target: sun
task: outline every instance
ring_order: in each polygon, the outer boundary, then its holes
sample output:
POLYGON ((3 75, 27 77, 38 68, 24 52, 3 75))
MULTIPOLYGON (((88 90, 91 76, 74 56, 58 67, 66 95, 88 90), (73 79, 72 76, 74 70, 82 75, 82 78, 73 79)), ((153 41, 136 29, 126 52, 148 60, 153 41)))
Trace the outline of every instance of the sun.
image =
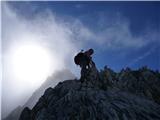
POLYGON ((48 52, 48 51, 41 47, 37 45, 22 45, 20 46, 15 48, 13 52, 12 57, 13 71, 15 76, 19 82, 19 83, 28 84, 33 87, 36 87, 40 85, 46 78, 49 75, 51 67, 51 58, 48 52))

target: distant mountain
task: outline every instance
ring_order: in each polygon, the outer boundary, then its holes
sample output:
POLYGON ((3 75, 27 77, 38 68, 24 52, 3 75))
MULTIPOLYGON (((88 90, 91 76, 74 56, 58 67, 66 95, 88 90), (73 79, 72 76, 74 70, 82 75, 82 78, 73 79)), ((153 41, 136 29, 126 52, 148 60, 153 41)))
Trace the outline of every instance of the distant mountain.
POLYGON ((39 99, 35 106, 31 109, 27 107, 24 108, 20 116, 20 120, 136 120, 159 120, 160 118, 160 73, 157 71, 153 71, 145 67, 138 70, 132 70, 129 68, 124 69, 118 73, 115 72, 109 68, 105 67, 103 71, 102 69, 97 75, 97 71, 93 70, 89 71, 87 77, 83 80, 84 82, 82 83, 78 80, 68 80, 61 82, 54 88, 50 87, 46 89, 43 95, 39 99))
POLYGON ((28 107, 31 108, 35 105, 38 100, 43 94, 45 90, 46 89, 50 87, 54 87, 58 82, 63 81, 69 79, 75 79, 75 78, 74 74, 69 71, 70 70, 64 69, 63 70, 55 72, 52 76, 48 77, 46 81, 35 91, 29 99, 24 105, 25 106, 19 106, 16 108, 5 118, 2 120, 18 120, 20 115, 20 114, 24 108, 24 107, 28 107))
POLYGON ((24 108, 25 107, 19 106, 12 111, 11 112, 7 117, 2 120, 18 120, 20 116, 20 114, 24 108))
POLYGON ((66 69, 59 71, 55 72, 52 76, 48 77, 46 81, 40 86, 40 88, 35 91, 25 105, 25 106, 29 106, 27 107, 31 108, 35 105, 38 100, 43 94, 47 88, 56 86, 58 82, 59 84, 60 80, 61 82, 68 79, 74 79, 76 78, 74 74, 70 71, 67 69, 66 69))

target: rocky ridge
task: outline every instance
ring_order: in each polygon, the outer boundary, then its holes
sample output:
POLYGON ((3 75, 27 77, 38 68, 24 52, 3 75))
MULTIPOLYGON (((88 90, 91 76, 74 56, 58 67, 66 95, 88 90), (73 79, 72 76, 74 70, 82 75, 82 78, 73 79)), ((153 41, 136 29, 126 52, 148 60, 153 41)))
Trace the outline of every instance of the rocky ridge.
POLYGON ((160 118, 160 73, 157 71, 153 71, 145 67, 138 70, 132 70, 128 68, 123 70, 118 73, 115 72, 109 68, 106 67, 98 73, 98 78, 95 74, 95 70, 92 70, 85 81, 82 83, 78 80, 68 80, 59 83, 56 87, 52 88, 51 87, 46 90, 34 107, 30 110, 27 106, 22 112, 19 120, 136 120, 134 119, 141 120, 159 120, 160 118))

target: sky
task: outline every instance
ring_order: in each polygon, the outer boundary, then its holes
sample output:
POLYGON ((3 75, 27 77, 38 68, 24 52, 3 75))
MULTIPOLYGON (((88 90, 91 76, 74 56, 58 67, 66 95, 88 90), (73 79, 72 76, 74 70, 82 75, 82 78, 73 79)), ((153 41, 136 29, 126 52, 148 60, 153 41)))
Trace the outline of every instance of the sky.
MULTIPOLYGON (((106 65, 115 71, 119 71, 123 68, 129 67, 133 69, 137 69, 143 66, 147 66, 154 70, 160 70, 160 39, 159 35, 160 31, 159 29, 160 19, 160 2, 141 2, 137 1, 131 2, 127 1, 123 2, 112 2, 106 1, 100 2, 96 1, 88 2, 83 1, 79 2, 56 2, 2 2, 2 51, 3 78, 2 85, 2 104, 2 109, 5 108, 4 113, 14 108, 17 104, 13 105, 10 101, 21 104, 30 96, 32 92, 40 86, 48 75, 54 73, 54 71, 66 68, 72 71, 78 77, 80 68, 74 64, 73 59, 76 54, 83 49, 86 50, 90 48, 94 49, 93 59, 98 69, 102 69, 106 65), (33 84, 31 85, 34 80, 33 78, 29 77, 25 74, 19 78, 13 74, 15 70, 14 66, 12 64, 13 54, 15 54, 18 48, 22 51, 19 47, 24 45, 38 46, 36 50, 41 51, 46 57, 49 53, 50 64, 41 65, 40 69, 48 69, 50 72, 42 71, 42 73, 47 72, 33 84), (48 65, 49 67, 43 68, 48 65), (13 94, 10 94, 12 90, 13 94), (23 94, 26 97, 22 97, 23 94)), ((15 67, 24 66, 18 62, 15 67)), ((48 62, 46 59, 39 57, 38 62, 41 59, 48 62)), ((32 69, 36 73, 37 69, 32 69)), ((17 59, 22 59, 18 57, 17 59)), ((22 67, 18 69, 23 69, 22 67)))

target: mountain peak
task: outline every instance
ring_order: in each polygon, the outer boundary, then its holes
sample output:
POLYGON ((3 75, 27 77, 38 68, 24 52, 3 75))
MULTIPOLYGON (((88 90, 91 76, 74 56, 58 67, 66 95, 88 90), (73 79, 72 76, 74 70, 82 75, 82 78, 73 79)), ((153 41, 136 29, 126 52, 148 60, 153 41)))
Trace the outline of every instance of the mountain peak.
POLYGON ((54 120, 52 119, 61 120, 65 119, 74 120, 103 120, 107 119, 112 120, 119 120, 117 119, 124 120, 128 119, 131 120, 137 119, 146 120, 151 120, 160 119, 160 88, 159 90, 160 82, 160 73, 148 69, 144 71, 139 69, 140 70, 127 70, 117 73, 110 69, 106 68, 98 72, 98 78, 94 70, 89 72, 87 79, 82 82, 79 80, 68 80, 61 82, 56 86, 54 88, 50 87, 46 89, 44 93, 34 107, 30 110, 27 106, 22 112, 19 120, 54 120))

